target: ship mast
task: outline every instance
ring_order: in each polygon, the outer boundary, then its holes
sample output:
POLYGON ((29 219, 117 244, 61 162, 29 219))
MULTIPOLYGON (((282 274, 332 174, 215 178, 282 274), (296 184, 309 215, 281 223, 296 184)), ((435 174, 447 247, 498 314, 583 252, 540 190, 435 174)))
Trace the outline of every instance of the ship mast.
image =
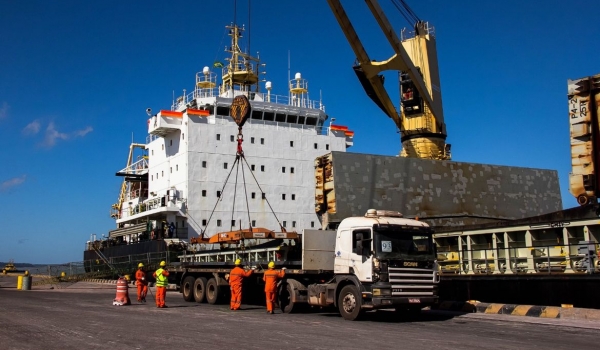
POLYGON ((259 58, 254 57, 242 52, 239 46, 239 40, 242 36, 244 29, 236 25, 225 26, 229 31, 228 35, 232 38, 232 43, 230 47, 224 51, 231 53, 231 57, 226 59, 229 63, 223 69, 222 76, 223 84, 221 94, 228 92, 230 90, 236 90, 245 92, 249 92, 255 86, 254 92, 259 92, 259 58))

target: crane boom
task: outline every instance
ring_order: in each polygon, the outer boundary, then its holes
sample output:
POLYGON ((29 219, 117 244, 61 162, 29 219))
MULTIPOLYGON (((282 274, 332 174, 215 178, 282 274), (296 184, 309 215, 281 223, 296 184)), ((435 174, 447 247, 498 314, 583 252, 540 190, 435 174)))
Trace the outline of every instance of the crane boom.
POLYGON ((340 1, 341 0, 327 0, 341 28, 357 57, 358 65, 353 68, 367 94, 395 123, 401 133, 402 149, 401 156, 427 159, 450 159, 450 145, 445 144, 446 134, 442 105, 434 38, 425 22, 416 22, 415 27, 415 37, 405 40, 400 40, 376 0, 365 0, 370 10, 395 53, 388 60, 378 61, 370 59, 340 1), (384 80, 380 72, 391 70, 400 72, 401 114, 397 109, 384 86, 384 80))

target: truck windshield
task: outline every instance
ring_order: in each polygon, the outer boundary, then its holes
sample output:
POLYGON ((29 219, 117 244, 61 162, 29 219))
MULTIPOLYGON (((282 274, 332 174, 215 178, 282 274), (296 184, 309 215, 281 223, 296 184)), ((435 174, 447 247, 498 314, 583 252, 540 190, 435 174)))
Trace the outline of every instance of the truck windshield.
POLYGON ((413 230, 393 229, 388 229, 384 230, 374 230, 374 246, 377 259, 384 259, 413 260, 420 261, 436 259, 432 243, 432 235, 431 231, 425 231, 417 232, 413 230))

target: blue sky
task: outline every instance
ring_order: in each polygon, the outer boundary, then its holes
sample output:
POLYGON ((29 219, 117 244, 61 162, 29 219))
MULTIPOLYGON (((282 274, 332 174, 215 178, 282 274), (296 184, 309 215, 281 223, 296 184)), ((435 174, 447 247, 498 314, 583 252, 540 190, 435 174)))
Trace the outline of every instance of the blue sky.
MULTIPOLYGON (((234 21, 233 1, 18 1, 0 0, 0 199, 3 203, 0 254, 0 261, 55 263, 81 260, 84 245, 92 233, 102 236, 115 226, 109 215, 110 206, 116 201, 121 182, 113 173, 125 167, 130 141, 145 142, 146 108, 169 109, 173 95, 192 90, 196 72, 224 57, 223 47, 229 43, 224 26, 234 21)), ((435 25, 445 120, 454 160, 460 161, 558 170, 565 209, 577 205, 567 190, 570 167, 569 131, 566 94, 567 80, 600 73, 597 57, 600 44, 600 26, 597 20, 600 1, 550 1, 406 0, 420 18, 435 25)), ((308 81, 312 100, 322 95, 329 115, 356 132, 352 152, 396 155, 401 145, 393 123, 365 95, 351 68, 355 57, 325 0, 285 1, 253 0, 251 14, 251 53, 259 51, 275 93, 285 95, 289 51, 292 75, 299 71, 308 81)), ((362 1, 343 2, 372 60, 386 59, 393 53, 362 1)), ((408 25, 388 0, 379 1, 398 31, 408 25)), ((248 25, 247 1, 239 0, 236 22, 248 25)))

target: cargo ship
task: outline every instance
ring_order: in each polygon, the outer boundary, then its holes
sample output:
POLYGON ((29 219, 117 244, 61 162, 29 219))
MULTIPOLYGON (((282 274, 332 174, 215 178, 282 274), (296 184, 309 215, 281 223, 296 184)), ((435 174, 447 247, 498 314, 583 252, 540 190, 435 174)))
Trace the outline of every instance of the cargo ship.
POLYGON ((95 264, 118 263, 118 257, 145 254, 150 259, 172 251, 181 252, 191 237, 206 236, 240 227, 276 227, 286 230, 300 231, 305 228, 321 228, 320 220, 315 211, 315 158, 333 151, 344 152, 353 144, 354 133, 345 126, 333 124, 334 118, 330 118, 322 100, 310 100, 308 81, 298 72, 288 81, 287 95, 272 94, 273 84, 262 76, 261 70, 265 65, 258 56, 251 56, 240 49, 244 28, 233 24, 225 27, 231 40, 224 63, 217 61, 196 74, 194 88, 173 99, 170 108, 153 113, 150 109, 146 110, 148 135, 145 143, 134 143, 130 145, 126 166, 115 174, 123 179, 117 202, 111 207, 111 216, 117 225, 103 240, 92 236, 86 245, 84 256, 89 271, 95 264), (231 116, 231 107, 234 97, 244 95, 250 103, 251 115, 241 130, 231 116), (243 143, 244 162, 236 162, 236 154, 243 143))

